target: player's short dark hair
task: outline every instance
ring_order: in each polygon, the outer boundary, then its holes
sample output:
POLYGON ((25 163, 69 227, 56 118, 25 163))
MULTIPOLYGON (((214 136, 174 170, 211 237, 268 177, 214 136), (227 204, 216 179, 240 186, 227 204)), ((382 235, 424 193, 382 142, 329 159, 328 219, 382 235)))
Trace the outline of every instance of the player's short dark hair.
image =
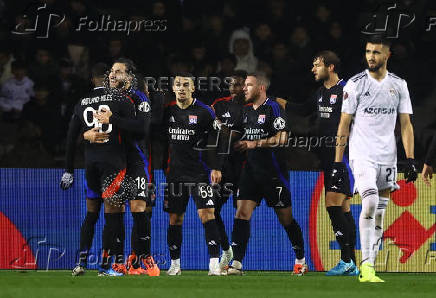
POLYGON ((93 78, 104 78, 108 70, 108 66, 104 63, 97 63, 92 67, 91 72, 93 78))
POLYGON ((181 77, 186 77, 190 78, 194 80, 194 75, 193 77, 192 73, 186 72, 180 71, 182 72, 177 72, 174 74, 174 78, 178 76, 181 77))
POLYGON ((120 63, 125 65, 126 69, 126 73, 131 73, 131 74, 135 73, 137 69, 136 66, 132 60, 127 58, 120 58, 113 62, 116 63, 120 63))
POLYGON ((259 71, 255 71, 257 72, 250 73, 246 76, 248 77, 249 76, 257 77, 256 78, 258 85, 265 86, 266 89, 268 89, 270 85, 270 80, 267 76, 265 72, 259 71))
POLYGON ((322 60, 325 66, 328 67, 331 65, 335 66, 334 67, 334 72, 338 74, 341 66, 341 61, 339 57, 335 52, 329 50, 325 50, 318 53, 314 56, 314 61, 319 58, 321 60, 322 60))
POLYGON ((14 70, 18 70, 18 69, 22 70, 26 70, 27 68, 27 67, 26 63, 22 60, 16 60, 11 63, 11 69, 14 70))
POLYGON ((232 75, 231 76, 231 77, 236 78, 241 78, 245 80, 247 76, 247 72, 244 70, 237 70, 235 71, 234 71, 232 75))
POLYGON ((371 35, 366 39, 366 43, 379 44, 386 46, 390 49, 392 42, 383 34, 374 34, 376 35, 371 35))

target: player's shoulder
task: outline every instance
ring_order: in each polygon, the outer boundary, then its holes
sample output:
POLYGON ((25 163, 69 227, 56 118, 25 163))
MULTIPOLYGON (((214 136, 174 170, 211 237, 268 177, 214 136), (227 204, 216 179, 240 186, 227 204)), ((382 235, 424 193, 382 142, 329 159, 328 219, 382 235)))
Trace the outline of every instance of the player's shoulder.
POLYGON ((405 83, 406 81, 397 75, 393 73, 389 72, 388 73, 388 78, 395 82, 401 83, 405 83))
POLYGON ((132 94, 135 98, 137 101, 142 102, 148 102, 150 105, 150 100, 145 93, 140 90, 134 90, 132 93, 132 94))
POLYGON ((368 75, 366 71, 363 71, 353 76, 349 79, 347 83, 357 83, 362 80, 366 79, 368 75))
POLYGON ((214 120, 215 117, 215 113, 212 108, 201 101, 197 99, 194 99, 193 105, 198 108, 201 112, 209 114, 214 120))
POLYGON ((232 96, 227 96, 229 97, 222 97, 215 100, 214 101, 211 105, 213 107, 214 107, 227 104, 228 103, 232 100, 232 96))
POLYGON ((265 106, 270 107, 274 116, 280 116, 281 114, 281 107, 278 102, 268 97, 264 104, 265 106))

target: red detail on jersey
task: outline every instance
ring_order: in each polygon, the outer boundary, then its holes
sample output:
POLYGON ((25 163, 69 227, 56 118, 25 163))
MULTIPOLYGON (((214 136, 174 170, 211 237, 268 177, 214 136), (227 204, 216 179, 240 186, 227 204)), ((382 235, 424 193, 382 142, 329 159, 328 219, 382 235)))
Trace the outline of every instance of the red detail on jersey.
POLYGON ((165 107, 173 106, 176 105, 176 101, 172 101, 167 104, 165 104, 165 107))
POLYGON ((118 137, 120 145, 122 142, 121 135, 119 131, 118 133, 118 137))
POLYGON ((252 103, 248 103, 248 104, 243 105, 245 106, 252 106, 254 104, 252 103))
POLYGON ((412 205, 417 198, 417 191, 415 186, 414 183, 406 183, 405 180, 401 180, 397 182, 401 189, 392 193, 392 200, 397 206, 406 207, 412 205))
POLYGON ((314 190, 312 194, 310 210, 309 223, 309 240, 312 260, 316 271, 324 271, 324 269, 319 252, 317 240, 317 215, 318 207, 324 185, 324 174, 325 173, 321 172, 316 182, 314 190))
POLYGON ((122 182, 124 179, 126 173, 126 169, 124 169, 120 171, 112 182, 105 190, 102 194, 102 198, 104 199, 110 197, 119 190, 120 187, 122 182))
POLYGON ((30 247, 19 230, 9 218, 1 212, 0 213, 0 269, 37 269, 37 262, 30 247))
POLYGON ((221 101, 229 101, 233 99, 233 97, 231 96, 227 97, 225 97, 219 98, 214 101, 211 106, 213 107, 215 104, 221 101))
POLYGON ((131 103, 134 104, 134 101, 130 96, 126 95, 126 97, 130 99, 131 103))
POLYGON ((415 219, 409 211, 404 211, 400 217, 396 219, 384 233, 384 238, 392 239, 394 243, 403 253, 400 259, 400 263, 406 263, 407 261, 413 254, 416 251, 435 233, 436 229, 436 224, 435 224, 427 230, 421 225, 419 221, 415 219))

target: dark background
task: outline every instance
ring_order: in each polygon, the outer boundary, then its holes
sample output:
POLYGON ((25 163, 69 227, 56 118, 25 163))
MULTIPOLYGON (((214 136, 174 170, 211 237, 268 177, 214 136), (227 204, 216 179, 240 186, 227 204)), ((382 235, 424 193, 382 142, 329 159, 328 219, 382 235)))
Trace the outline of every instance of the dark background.
MULTIPOLYGON (((364 36, 361 32, 366 24, 373 23, 367 30, 373 30, 389 16, 387 33, 395 36, 398 18, 402 13, 416 18, 405 28, 408 18, 401 20, 398 38, 392 38, 392 56, 388 64, 388 70, 405 79, 408 83, 414 110, 413 122, 415 127, 416 157, 421 162, 430 138, 436 128, 436 76, 434 72, 436 65, 436 25, 432 31, 426 32, 429 17, 436 16, 436 6, 433 1, 396 1, 396 7, 388 11, 389 1, 286 1, 282 0, 226 1, 141 1, 137 0, 113 1, 56 0, 34 1, 0 1, 0 167, 63 167, 66 131, 73 107, 80 97, 90 90, 90 68, 97 62, 111 63, 119 57, 128 57, 135 61, 141 74, 152 77, 170 76, 179 71, 190 71, 194 76, 217 77, 222 78, 231 74, 234 69, 254 68, 267 72, 272 82, 268 94, 303 104, 318 86, 310 72, 313 56, 321 50, 329 49, 337 52, 342 61, 341 77, 346 79, 363 70, 364 36), (153 20, 165 26, 148 32, 106 32, 76 31, 80 17, 97 20, 103 15, 109 15, 116 20, 153 20), (229 52, 232 34, 240 34, 244 30, 252 42, 252 55, 246 55, 248 64, 238 60, 229 52), (10 67, 13 60, 23 64, 27 75, 25 95, 20 95, 22 80, 16 81, 10 67), (10 111, 1 104, 17 98, 24 103, 21 110, 10 111), (50 13, 66 17, 57 27, 58 16, 52 17, 48 38, 37 38, 44 35, 50 13), (16 34, 12 32, 32 27, 39 15, 37 31, 27 34, 16 34), (36 9, 45 3, 47 7, 37 13, 36 9)), ((290 148, 289 153, 289 168, 294 169, 316 170, 318 163, 316 156, 304 149, 290 148)), ((292 133, 300 135, 309 135, 314 126, 311 116, 305 118, 290 114, 292 133)), ((209 104, 216 98, 228 95, 225 90, 197 91, 196 97, 209 104)), ((405 158, 399 137, 399 164, 405 158)), ((172 92, 166 91, 167 100, 172 99, 172 92)))

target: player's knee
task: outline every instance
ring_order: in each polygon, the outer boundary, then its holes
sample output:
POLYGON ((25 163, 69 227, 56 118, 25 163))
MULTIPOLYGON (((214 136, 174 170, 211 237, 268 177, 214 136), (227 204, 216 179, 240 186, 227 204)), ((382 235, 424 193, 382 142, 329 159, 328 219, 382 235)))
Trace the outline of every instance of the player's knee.
POLYGON ((251 216, 251 212, 248 211, 248 210, 240 208, 238 208, 235 215, 235 218, 240 219, 246 220, 250 220, 251 216))
POLYGON ((170 223, 170 225, 181 225, 183 224, 184 214, 179 214, 173 213, 169 215, 170 223))
POLYGON ((146 205, 145 201, 141 200, 133 200, 131 201, 130 202, 130 206, 131 212, 144 212, 146 209, 146 205))
POLYGON ((207 209, 199 209, 197 212, 199 217, 202 222, 203 223, 204 223, 211 220, 215 219, 214 209, 210 208, 205 208, 207 209))

